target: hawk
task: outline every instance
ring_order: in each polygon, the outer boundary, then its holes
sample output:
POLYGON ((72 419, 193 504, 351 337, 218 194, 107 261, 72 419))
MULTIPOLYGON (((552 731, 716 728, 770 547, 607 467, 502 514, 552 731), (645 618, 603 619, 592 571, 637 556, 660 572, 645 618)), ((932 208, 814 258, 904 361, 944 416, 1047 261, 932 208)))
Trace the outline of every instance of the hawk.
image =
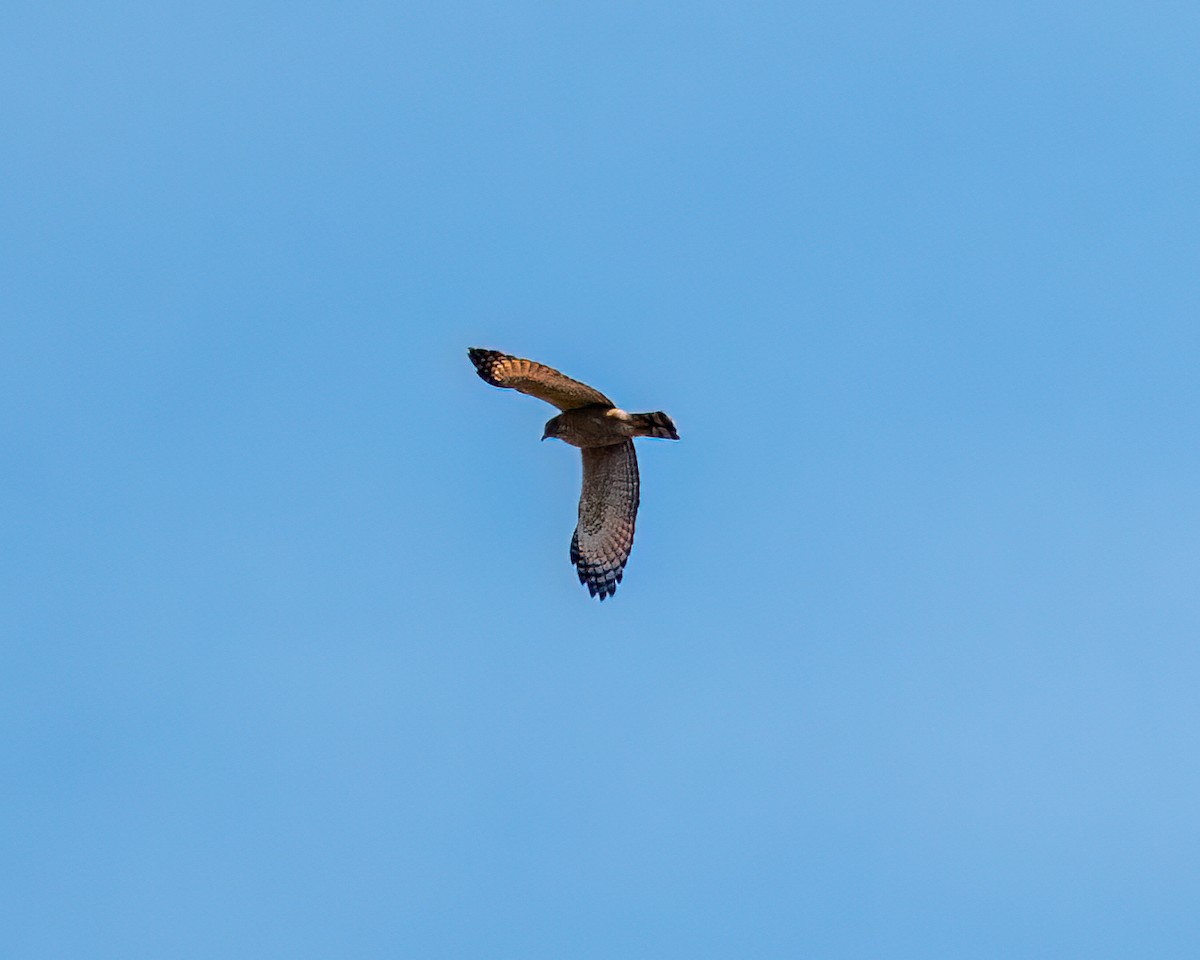
POLYGON ((590 595, 602 600, 614 594, 632 547, 639 496, 639 474, 632 437, 649 437, 679 440, 672 418, 663 412, 629 413, 616 407, 604 394, 545 365, 486 349, 472 347, 467 352, 481 379, 494 386, 514 389, 550 403, 563 412, 547 421, 542 439, 557 438, 582 449, 583 477, 577 524, 571 543, 570 558, 590 595))

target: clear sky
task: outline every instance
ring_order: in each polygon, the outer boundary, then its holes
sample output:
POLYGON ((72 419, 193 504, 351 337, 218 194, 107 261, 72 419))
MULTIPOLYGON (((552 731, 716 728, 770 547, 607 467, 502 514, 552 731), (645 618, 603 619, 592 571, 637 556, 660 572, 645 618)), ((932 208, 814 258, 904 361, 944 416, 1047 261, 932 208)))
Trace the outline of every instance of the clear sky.
POLYGON ((0 863, 0 954, 7 960, 349 958, 1192 958, 1200 954, 1200 323, 1200 13, 1195 3, 559 2, 12 2, 0 13, 0 863), (633 557, 614 601, 590 601, 567 560, 580 478, 577 451, 539 438, 550 407, 481 383, 464 352, 476 344, 536 358, 596 385, 629 409, 669 411, 684 439, 640 444, 644 499, 633 557))

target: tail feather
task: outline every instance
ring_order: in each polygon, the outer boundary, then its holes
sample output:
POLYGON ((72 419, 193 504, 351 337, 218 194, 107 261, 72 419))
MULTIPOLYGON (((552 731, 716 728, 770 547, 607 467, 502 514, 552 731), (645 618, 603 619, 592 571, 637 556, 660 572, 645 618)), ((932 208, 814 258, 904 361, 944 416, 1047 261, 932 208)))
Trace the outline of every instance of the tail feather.
POLYGON ((634 432, 634 436, 642 436, 666 439, 678 440, 679 436, 673 421, 665 412, 657 412, 630 414, 631 422, 634 432))

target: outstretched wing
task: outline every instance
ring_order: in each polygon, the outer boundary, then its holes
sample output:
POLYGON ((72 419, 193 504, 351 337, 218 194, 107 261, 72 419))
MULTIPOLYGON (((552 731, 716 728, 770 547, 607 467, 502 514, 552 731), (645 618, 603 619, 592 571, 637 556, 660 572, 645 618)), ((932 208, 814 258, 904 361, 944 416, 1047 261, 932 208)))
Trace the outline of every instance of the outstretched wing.
POLYGON ((546 401, 564 411, 592 404, 614 405, 609 399, 594 388, 565 376, 558 371, 536 362, 481 348, 469 348, 468 353, 480 377, 493 386, 513 389, 546 401))
POLYGON ((603 599, 614 594, 632 547, 639 499, 639 475, 633 441, 627 440, 614 445, 582 448, 583 484, 579 507, 579 519, 571 544, 570 556, 577 569, 579 578, 592 595, 603 599))

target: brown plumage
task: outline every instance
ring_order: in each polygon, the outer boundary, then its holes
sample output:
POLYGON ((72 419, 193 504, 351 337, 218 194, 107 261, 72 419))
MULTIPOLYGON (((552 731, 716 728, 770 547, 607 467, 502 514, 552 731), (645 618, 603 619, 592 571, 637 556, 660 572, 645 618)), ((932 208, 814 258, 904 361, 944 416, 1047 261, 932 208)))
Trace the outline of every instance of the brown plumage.
POLYGON ((570 558, 589 593, 602 599, 614 594, 631 550, 640 497, 638 466, 632 438, 640 436, 679 440, 672 418, 661 412, 631 414, 618 408, 601 392, 539 363, 480 348, 472 348, 467 351, 481 378, 494 386, 514 389, 546 401, 564 411, 546 423, 543 439, 555 437, 582 449, 583 479, 578 522, 571 544, 570 558))

